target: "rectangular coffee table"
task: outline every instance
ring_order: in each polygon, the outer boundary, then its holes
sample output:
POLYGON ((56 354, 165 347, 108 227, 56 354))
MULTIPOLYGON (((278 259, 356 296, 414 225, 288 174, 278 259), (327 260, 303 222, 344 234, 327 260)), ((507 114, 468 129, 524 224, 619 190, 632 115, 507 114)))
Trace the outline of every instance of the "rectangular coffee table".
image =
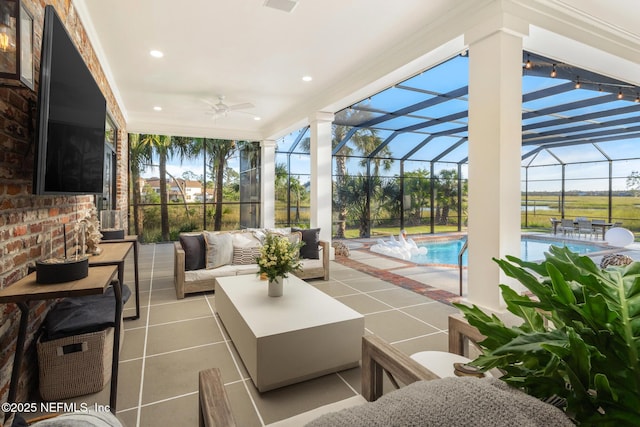
POLYGON ((271 298, 267 294, 267 283, 252 275, 216 277, 215 294, 216 309, 227 331, 254 383, 260 392, 269 390, 352 367, 357 366, 361 357, 361 338, 364 333, 364 316, 291 274, 284 284, 284 296, 271 298))

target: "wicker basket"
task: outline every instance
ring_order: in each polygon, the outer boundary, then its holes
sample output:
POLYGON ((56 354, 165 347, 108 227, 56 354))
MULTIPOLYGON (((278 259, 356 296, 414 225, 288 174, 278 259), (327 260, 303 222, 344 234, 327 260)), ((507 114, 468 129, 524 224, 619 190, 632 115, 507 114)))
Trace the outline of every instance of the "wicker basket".
POLYGON ((114 328, 109 328, 101 331, 72 336, 44 342, 37 341, 37 351, 39 367, 39 388, 42 399, 47 400, 56 400, 69 398, 96 392, 102 390, 111 378, 112 368, 112 353, 114 334, 114 328))

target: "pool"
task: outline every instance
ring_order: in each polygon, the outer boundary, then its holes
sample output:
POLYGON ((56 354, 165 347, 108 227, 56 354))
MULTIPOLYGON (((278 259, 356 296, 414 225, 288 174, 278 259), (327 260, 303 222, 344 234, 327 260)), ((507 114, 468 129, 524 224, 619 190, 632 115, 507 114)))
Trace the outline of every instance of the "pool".
MULTIPOLYGON (((604 250, 602 246, 593 244, 558 241, 546 241, 531 239, 523 237, 521 241, 521 253, 520 257, 524 260, 531 261, 542 260, 545 258, 544 253, 549 251, 549 245, 566 246, 572 251, 583 255, 604 250)), ((411 261, 418 264, 458 264, 458 255, 466 239, 424 243, 418 243, 418 247, 425 247, 429 250, 426 254, 416 255, 412 256, 411 261)), ((463 256, 463 265, 467 265, 467 251, 463 256)))

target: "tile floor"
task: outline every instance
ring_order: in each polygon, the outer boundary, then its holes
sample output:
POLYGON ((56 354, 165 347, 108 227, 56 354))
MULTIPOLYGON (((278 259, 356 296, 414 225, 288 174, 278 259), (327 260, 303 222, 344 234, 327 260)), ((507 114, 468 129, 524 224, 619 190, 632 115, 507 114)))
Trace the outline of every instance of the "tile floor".
MULTIPOLYGON (((220 367, 238 425, 244 426, 261 426, 319 406, 352 396, 360 391, 360 368, 355 368, 264 393, 257 392, 215 312, 215 293, 191 295, 182 300, 176 300, 173 284, 173 252, 171 244, 140 245, 140 319, 125 322, 125 337, 120 359, 117 410, 117 415, 127 427, 169 425, 196 426, 198 422, 198 371, 211 367, 220 367)), ((310 281, 313 285, 365 315, 366 333, 375 333, 407 353, 428 349, 447 350, 446 318, 449 313, 455 312, 454 308, 339 263, 332 261, 330 281, 310 281)), ((71 399, 76 402, 108 404, 109 385, 102 392, 71 399)), ((132 259, 127 262, 126 284, 133 285, 132 259)), ((125 316, 133 314, 133 298, 125 307, 125 316)))
MULTIPOLYGON (((125 337, 120 359, 117 415, 127 427, 169 425, 196 426, 198 422, 198 371, 211 367, 220 367, 238 425, 245 427, 261 426, 319 406, 352 396, 360 391, 360 368, 355 368, 264 393, 257 392, 215 312, 215 293, 191 295, 182 300, 176 300, 173 283, 173 244, 151 244, 140 246, 140 319, 125 322, 125 337)), ((355 243, 350 258, 331 263, 330 281, 310 281, 313 285, 364 315, 366 333, 377 334, 407 354, 423 350, 447 350, 447 316, 457 310, 448 303, 457 299, 457 269, 431 267, 428 271, 405 262, 377 256, 355 243), (444 285, 444 289, 434 288, 433 284, 444 285)), ((72 399, 77 402, 108 404, 108 385, 102 392, 72 399)), ((126 284, 133 285, 132 258, 127 261, 126 284)), ((125 316, 133 313, 133 298, 125 308, 125 316)), ((626 252, 636 259, 640 259, 640 252, 626 252)))

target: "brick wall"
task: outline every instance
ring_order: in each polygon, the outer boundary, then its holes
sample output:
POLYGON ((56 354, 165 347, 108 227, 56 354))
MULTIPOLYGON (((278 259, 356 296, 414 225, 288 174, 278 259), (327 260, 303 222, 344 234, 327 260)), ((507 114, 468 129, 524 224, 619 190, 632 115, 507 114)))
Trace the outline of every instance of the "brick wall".
MULTIPOLYGON (((32 196, 32 180, 35 143, 35 110, 29 120, 29 101, 36 101, 45 4, 53 4, 101 89, 107 100, 107 108, 118 128, 117 153, 117 208, 126 211, 127 201, 127 171, 128 157, 126 124, 92 46, 70 0, 23 0, 23 4, 34 15, 34 56, 36 79, 36 90, 0 88, 0 288, 8 287, 27 274, 27 268, 41 255, 41 246, 44 230, 54 225, 58 236, 54 240, 58 251, 62 248, 61 224, 70 224, 85 217, 90 208, 94 206, 94 196, 32 196)), ((0 402, 7 402, 13 359, 20 315, 17 307, 13 304, 0 304, 0 402)), ((35 358, 34 336, 49 308, 48 303, 31 303, 30 308, 30 318, 24 363, 20 376, 18 400, 32 399, 37 391, 37 364, 35 358)))

